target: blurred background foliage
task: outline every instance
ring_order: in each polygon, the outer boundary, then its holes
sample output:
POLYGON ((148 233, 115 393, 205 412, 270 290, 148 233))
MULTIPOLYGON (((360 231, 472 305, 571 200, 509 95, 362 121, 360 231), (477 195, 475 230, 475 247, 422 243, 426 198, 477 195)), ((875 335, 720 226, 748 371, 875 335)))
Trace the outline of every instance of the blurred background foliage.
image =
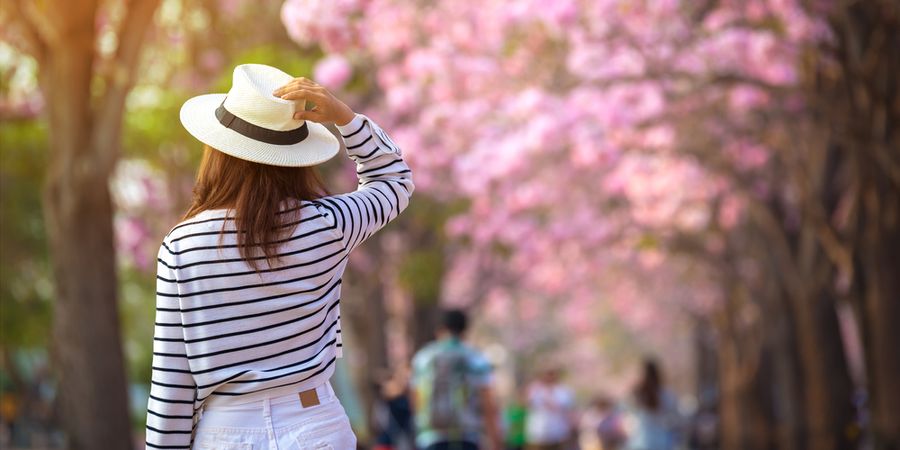
POLYGON ((0 141, 4 144, 2 165, 0 165, 0 202, 3 206, 3 213, 0 219, 2 257, 0 261, 0 308, 4 312, 0 317, 0 334, 3 344, 23 348, 45 348, 48 343, 47 331, 49 327, 52 308, 52 280, 50 276, 40 204, 44 169, 47 156, 45 149, 47 145, 45 123, 32 119, 0 122, 0 141))
MULTIPOLYGON (((155 254, 161 238, 186 210, 202 148, 178 123, 179 108, 189 96, 229 89, 232 67, 244 63, 270 64, 296 75, 312 75, 328 57, 343 58, 351 74, 340 90, 347 102, 387 126, 398 141, 420 144, 409 152, 420 188, 408 211, 353 256, 345 285, 347 357, 336 381, 363 438, 376 371, 402 365, 417 346, 431 338, 438 302, 458 303, 477 312, 476 335, 498 367, 498 385, 511 395, 535 370, 566 358, 580 393, 594 394, 600 378, 604 388, 622 395, 634 361, 647 351, 658 351, 672 373, 666 382, 693 395, 693 408, 721 408, 725 432, 742 448, 804 448, 803 442, 861 443, 859 427, 872 427, 872 442, 895 440, 896 403, 882 401, 870 408, 867 395, 878 382, 889 397, 899 391, 882 374, 897 373, 870 330, 887 330, 897 307, 888 285, 898 275, 882 269, 898 259, 870 257, 880 241, 896 242, 897 187, 896 107, 879 103, 897 90, 881 46, 897 36, 897 10, 881 2, 831 2, 831 16, 807 2, 750 1, 658 2, 573 1, 548 4, 517 2, 510 18, 505 3, 384 1, 385 8, 365 10, 368 1, 161 0, 140 54, 139 69, 123 115, 121 154, 109 184, 115 203, 117 292, 132 421, 138 436, 143 428, 153 335, 155 254), (581 39, 600 23, 582 19, 596 5, 609 6, 613 29, 600 40, 581 39), (282 17, 282 5, 301 11, 321 6, 323 28, 282 17), (696 52, 735 72, 714 74, 696 52), (674 70, 665 57, 681 52, 684 65, 674 70), (465 190, 470 172, 482 177, 478 188, 465 190), (880 288, 887 292, 878 308, 867 304, 880 288), (666 24, 683 32, 682 41, 668 39, 666 24), (483 36, 468 34, 475 22, 493 32, 483 36), (512 164, 533 147, 529 165, 512 164), (646 67, 645 81, 627 70, 646 67), (453 18, 458 26, 428 30, 453 18), (475 233, 489 223, 495 235, 475 233), (823 43, 807 40, 807 35, 826 36, 823 43), (508 230, 515 228, 524 239, 511 239, 508 230), (644 114, 661 107, 661 118, 644 114)), ((1 391, 22 394, 33 378, 46 382, 30 397, 53 400, 52 380, 43 379, 52 342, 54 294, 43 195, 50 158, 47 111, 55 99, 40 94, 38 64, 7 25, 0 32, 0 311, 1 391)), ((98 72, 120 44, 117 29, 134 1, 108 0, 96 16, 98 72)), ((354 169, 338 157, 320 168, 333 193, 356 188, 354 169)), ((92 98, 102 97, 108 79, 96 75, 89 86, 92 98)), ((19 20, 4 1, 0 26, 19 20)), ((89 265, 97 255, 83 254, 81 263, 89 265)))
MULTIPOLYGON (((126 103, 127 111, 123 118, 122 159, 110 185, 117 204, 116 226, 125 236, 117 236, 119 267, 119 303, 131 401, 132 421, 136 430, 142 430, 151 367, 155 284, 155 247, 188 206, 194 176, 203 149, 178 123, 179 108, 187 98, 205 92, 227 92, 231 83, 231 67, 246 63, 270 64, 293 74, 310 76, 322 53, 317 47, 302 48, 289 39, 279 19, 280 3, 164 0, 155 16, 156 26, 145 41, 140 72, 126 103), (253 33, 246 32, 252 22, 253 33)), ((45 100, 38 89, 37 66, 32 57, 5 41, 0 44, 0 94, 4 100, 0 110, 0 140, 3 149, 0 164, 0 194, 2 198, 2 251, 0 255, 0 333, 2 341, 4 392, 9 393, 23 389, 10 380, 24 383, 35 362, 28 359, 18 360, 13 355, 36 353, 43 356, 37 364, 45 364, 50 341, 53 288, 41 203, 48 156, 47 122, 41 116, 45 100)), ((435 307, 444 266, 441 246, 415 251, 399 265, 399 279, 426 307, 435 307)), ((402 219, 426 235, 425 240, 441 234, 440 228, 455 208, 445 208, 437 201, 418 201, 402 219)), ((356 183, 352 170, 339 157, 320 168, 332 191, 350 190, 356 183)), ((346 84, 345 91, 373 95, 372 79, 358 71, 346 84)), ((100 25, 100 49, 114 46, 114 27, 100 25)), ((123 2, 111 2, 109 8, 109 22, 122 14, 123 2)), ((350 284, 349 291, 371 289, 350 284)), ((361 272, 374 270, 363 263, 361 272)), ((84 256, 85 265, 91 262, 90 254, 84 256)), ((359 96, 351 101, 364 102, 359 96)))

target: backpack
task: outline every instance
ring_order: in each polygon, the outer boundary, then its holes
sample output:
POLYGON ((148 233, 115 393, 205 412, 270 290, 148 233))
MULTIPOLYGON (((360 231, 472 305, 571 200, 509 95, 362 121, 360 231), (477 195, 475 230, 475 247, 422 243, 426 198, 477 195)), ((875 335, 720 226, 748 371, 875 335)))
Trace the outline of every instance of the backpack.
POLYGON ((470 399, 470 395, 467 377, 469 372, 467 355, 464 351, 456 350, 448 350, 436 353, 430 362, 432 378, 429 419, 431 428, 438 431, 447 432, 463 432, 471 418, 467 417, 470 399))

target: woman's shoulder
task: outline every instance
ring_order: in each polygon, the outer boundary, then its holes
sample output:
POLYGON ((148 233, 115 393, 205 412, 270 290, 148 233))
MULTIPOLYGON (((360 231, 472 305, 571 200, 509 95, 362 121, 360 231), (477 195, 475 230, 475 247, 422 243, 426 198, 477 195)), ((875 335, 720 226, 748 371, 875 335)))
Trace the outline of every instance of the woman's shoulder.
MULTIPOLYGON (((235 211, 231 209, 210 209, 204 210, 189 218, 180 221, 170 229, 163 239, 163 244, 172 248, 181 247, 185 245, 194 246, 202 241, 203 245, 216 245, 210 242, 219 242, 219 236, 222 232, 233 234, 235 229, 234 221, 235 211)), ((322 206, 318 201, 296 200, 286 201, 281 207, 279 214, 286 226, 304 222, 313 214, 328 215, 328 211, 322 211, 322 206)))
POLYGON ((185 248, 200 246, 215 245, 213 241, 218 239, 218 235, 232 218, 228 215, 226 210, 205 210, 192 217, 180 221, 170 229, 162 239, 158 255, 159 260, 169 261, 171 264, 175 264, 185 248))
POLYGON ((204 232, 212 230, 221 230, 224 225, 233 220, 233 216, 227 209, 213 209, 202 211, 191 217, 180 221, 172 227, 164 237, 164 243, 171 243, 180 241, 198 232, 204 232))

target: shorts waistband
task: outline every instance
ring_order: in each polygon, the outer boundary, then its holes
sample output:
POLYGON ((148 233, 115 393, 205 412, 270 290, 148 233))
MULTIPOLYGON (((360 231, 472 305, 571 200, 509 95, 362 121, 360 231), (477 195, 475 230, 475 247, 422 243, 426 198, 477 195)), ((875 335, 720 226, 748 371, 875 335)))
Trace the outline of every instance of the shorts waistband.
POLYGON ((289 386, 267 390, 257 393, 238 396, 210 396, 200 410, 230 410, 234 411, 245 410, 259 410, 271 405, 294 402, 301 408, 311 407, 315 405, 304 405, 305 401, 301 401, 301 394, 308 399, 311 391, 315 391, 315 396, 318 400, 316 404, 322 404, 330 401, 336 397, 330 382, 327 380, 320 385, 310 389, 299 389, 295 386, 289 386))

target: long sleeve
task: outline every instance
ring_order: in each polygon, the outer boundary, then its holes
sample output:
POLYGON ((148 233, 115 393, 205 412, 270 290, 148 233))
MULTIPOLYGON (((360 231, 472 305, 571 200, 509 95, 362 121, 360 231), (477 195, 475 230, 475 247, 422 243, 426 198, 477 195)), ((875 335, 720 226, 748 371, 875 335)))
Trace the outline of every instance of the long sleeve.
POLYGON ((355 248, 382 227, 395 218, 407 207, 414 188, 410 169, 402 158, 402 152, 379 126, 364 115, 358 114, 351 122, 338 128, 344 140, 348 155, 356 164, 359 186, 355 192, 322 198, 319 204, 333 214, 336 228, 341 232, 344 246, 349 251, 355 248))
POLYGON ((166 296, 158 294, 178 294, 178 288, 174 271, 175 262, 165 245, 160 248, 158 259, 156 310, 153 347, 151 386, 147 409, 146 442, 146 449, 190 449, 193 437, 194 415, 194 407, 196 387, 188 362, 185 345, 178 297, 166 296))

